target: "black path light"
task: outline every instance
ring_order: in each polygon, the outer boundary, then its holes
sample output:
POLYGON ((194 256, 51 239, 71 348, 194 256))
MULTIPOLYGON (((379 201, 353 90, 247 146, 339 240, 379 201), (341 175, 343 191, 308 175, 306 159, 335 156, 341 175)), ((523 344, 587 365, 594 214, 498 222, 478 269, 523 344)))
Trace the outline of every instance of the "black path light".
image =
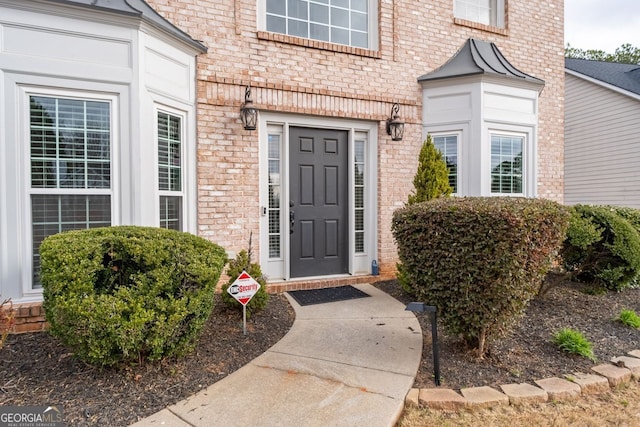
POLYGON ((253 106, 253 102, 251 98, 251 87, 247 86, 245 90, 245 100, 240 110, 240 116, 243 126, 245 130, 255 130, 256 128, 258 112, 257 108, 253 106))
POLYGON ((386 122, 386 130, 388 135, 391 135, 393 141, 400 141, 403 139, 404 127, 404 122, 401 121, 398 114, 399 112, 399 103, 394 103, 392 107, 390 116, 386 122))
POLYGON ((435 385, 439 386, 441 385, 440 377, 439 356, 439 350, 437 334, 437 308, 434 306, 429 306, 421 302, 410 302, 405 309, 407 311, 411 311, 415 313, 424 313, 426 312, 430 314, 431 325, 432 329, 432 347, 434 370, 435 385))

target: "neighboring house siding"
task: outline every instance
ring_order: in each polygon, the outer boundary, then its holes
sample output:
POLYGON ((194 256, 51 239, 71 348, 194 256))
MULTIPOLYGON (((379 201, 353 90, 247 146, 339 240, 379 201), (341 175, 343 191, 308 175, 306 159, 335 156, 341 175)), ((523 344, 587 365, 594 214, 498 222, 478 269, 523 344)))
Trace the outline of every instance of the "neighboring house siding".
POLYGON ((570 204, 584 203, 591 204, 608 204, 640 208, 640 101, 578 77, 566 74, 565 122, 565 203, 570 204))
POLYGON ((209 54, 198 56, 198 233, 226 247, 232 253, 247 247, 252 231, 256 256, 266 248, 255 248, 260 229, 260 196, 259 131, 243 131, 238 116, 246 84, 252 84, 254 102, 261 110, 333 119, 345 119, 377 122, 377 256, 382 273, 395 270, 397 254, 390 228, 393 211, 403 206, 411 189, 422 139, 422 99, 417 77, 442 65, 471 37, 495 42, 515 67, 546 82, 539 99, 539 132, 537 152, 537 195, 563 202, 563 100, 564 90, 563 1, 509 1, 505 30, 490 31, 483 25, 467 26, 454 23, 452 0, 429 2, 411 1, 378 1, 378 49, 371 51, 351 48, 315 41, 303 41, 287 36, 257 30, 256 1, 211 0, 207 1, 149 0, 151 5, 174 24, 209 47, 209 54), (385 134, 384 123, 394 102, 400 102, 400 117, 406 122, 404 140, 395 143, 385 134))

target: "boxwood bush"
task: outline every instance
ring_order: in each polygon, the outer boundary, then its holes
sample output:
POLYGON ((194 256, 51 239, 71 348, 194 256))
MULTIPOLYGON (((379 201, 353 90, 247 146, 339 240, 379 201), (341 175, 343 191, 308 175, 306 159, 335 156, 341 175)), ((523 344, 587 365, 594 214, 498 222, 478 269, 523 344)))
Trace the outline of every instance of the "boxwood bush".
POLYGON ((625 289, 635 282, 640 272, 640 235, 637 228, 638 213, 631 209, 608 206, 574 205, 572 209, 572 219, 562 250, 562 255, 564 267, 573 279, 589 283, 604 289, 618 291, 625 289))
POLYGON ((215 288, 226 261, 226 254, 222 248, 202 238, 186 233, 158 228, 126 226, 64 232, 46 238, 41 245, 41 280, 43 285, 44 309, 51 333, 72 349, 76 356, 92 364, 103 365, 138 362, 145 359, 155 360, 168 356, 180 356, 191 349, 212 310, 215 288))
POLYGON ((550 200, 493 197, 489 198, 442 198, 402 208, 394 212, 392 228, 396 242, 406 284, 416 297, 438 309, 438 314, 444 325, 451 333, 460 335, 465 341, 477 348, 480 356, 484 355, 486 341, 503 333, 522 316, 528 303, 535 295, 543 278, 550 268, 565 236, 569 217, 566 208, 550 200))

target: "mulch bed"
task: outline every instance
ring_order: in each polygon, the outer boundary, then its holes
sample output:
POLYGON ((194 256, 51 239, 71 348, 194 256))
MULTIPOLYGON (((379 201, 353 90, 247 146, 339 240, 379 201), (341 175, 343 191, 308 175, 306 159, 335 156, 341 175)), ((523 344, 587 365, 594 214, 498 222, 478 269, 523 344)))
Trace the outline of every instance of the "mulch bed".
POLYGON ((74 358, 72 354, 47 333, 34 333, 9 336, 0 352, 0 405, 57 405, 62 408, 65 422, 71 426, 125 426, 154 413, 191 395, 225 377, 267 350, 289 331, 295 316, 293 310, 284 295, 272 295, 265 310, 251 315, 247 322, 247 335, 243 335, 242 312, 238 310, 227 310, 217 295, 214 310, 200 338, 195 351, 184 358, 140 365, 124 369, 92 367, 74 358))
MULTIPOLYGON (((623 309, 631 309, 640 314, 640 289, 629 289, 618 293, 612 292, 601 295, 592 295, 584 292, 588 289, 584 284, 566 282, 554 287, 544 296, 534 298, 526 311, 525 316, 507 336, 490 344, 488 355, 480 360, 473 351, 467 348, 454 336, 448 335, 439 323, 438 328, 441 386, 454 389, 515 383, 532 383, 536 380, 578 372, 590 373, 590 368, 600 363, 609 362, 612 357, 622 356, 631 350, 640 349, 640 330, 629 328, 614 320, 623 309), (564 327, 579 330, 592 344, 597 363, 559 350, 552 340, 553 334, 564 327)), ((419 388, 434 388, 433 359, 429 315, 420 315, 419 320, 424 333, 423 356, 414 387, 419 388)), ((400 288, 395 280, 375 284, 381 289, 405 304, 414 300, 400 288)))
MULTIPOLYGON (((179 401, 225 377, 265 351, 287 333, 294 320, 294 312, 283 294, 271 297, 266 309, 253 315, 248 322, 248 334, 242 335, 242 312, 226 310, 217 297, 216 307, 195 351, 183 359, 144 364, 124 369, 99 369, 76 360, 70 352, 46 333, 27 334, 10 336, 0 352, 0 405, 58 405, 62 407, 67 424, 81 426, 125 426, 179 401)), ((564 326, 579 330, 593 343, 595 355, 601 363, 634 349, 640 349, 640 331, 627 328, 613 320, 626 307, 640 313, 640 288, 602 295, 587 295, 580 284, 570 283, 552 289, 547 295, 534 299, 519 325, 505 338, 490 344, 490 351, 485 359, 478 359, 475 354, 439 326, 441 379, 443 387, 457 389, 477 386, 527 382, 574 372, 588 372, 594 363, 584 358, 567 354, 557 349, 551 339, 553 333, 564 326)), ((419 318, 424 334, 423 358, 415 382, 415 388, 434 387, 429 317, 422 314, 419 318)), ((413 300, 393 280, 374 284, 405 304, 413 300)))

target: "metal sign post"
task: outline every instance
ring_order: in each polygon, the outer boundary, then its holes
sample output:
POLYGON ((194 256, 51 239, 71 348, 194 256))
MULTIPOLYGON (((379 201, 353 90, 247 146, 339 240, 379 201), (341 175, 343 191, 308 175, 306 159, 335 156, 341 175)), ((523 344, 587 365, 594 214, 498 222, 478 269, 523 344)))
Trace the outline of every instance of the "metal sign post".
POLYGON ((415 313, 422 313, 427 312, 430 314, 431 326, 433 362, 434 368, 434 374, 435 384, 439 387, 441 384, 440 378, 439 355, 439 350, 437 334, 437 308, 434 306, 429 306, 421 302, 412 302, 406 305, 405 310, 414 312, 415 313))

